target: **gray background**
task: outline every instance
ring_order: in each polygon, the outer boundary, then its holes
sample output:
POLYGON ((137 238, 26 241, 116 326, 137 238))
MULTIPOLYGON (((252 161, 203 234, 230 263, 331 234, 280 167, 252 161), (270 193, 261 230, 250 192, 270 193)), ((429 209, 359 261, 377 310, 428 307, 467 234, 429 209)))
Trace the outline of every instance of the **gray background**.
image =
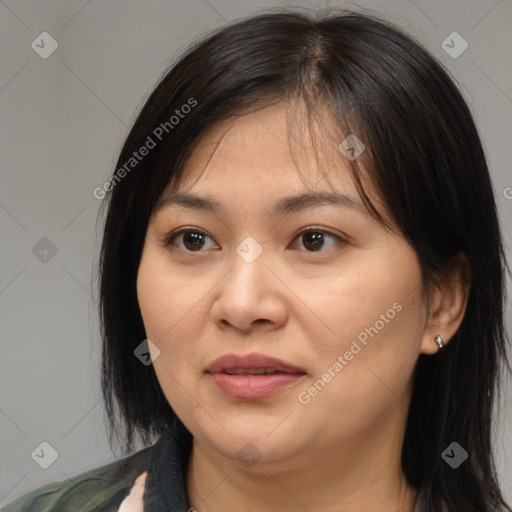
MULTIPOLYGON (((95 275, 101 231, 95 222, 100 201, 93 197, 93 188, 101 186, 113 171, 118 151, 137 110, 169 61, 196 35, 264 7, 289 5, 311 7, 325 6, 369 7, 398 23, 427 46, 450 70, 460 85, 476 117, 490 163, 510 256, 512 236, 512 194, 511 153, 512 87, 510 52, 512 45, 512 5, 510 0, 495 0, 343 2, 277 2, 221 0, 142 1, 126 0, 46 1, 0 0, 0 100, 1 110, 0 161, 1 183, 0 193, 1 253, 0 276, 0 317, 2 352, 0 363, 0 462, 0 505, 47 482, 61 480, 114 460, 103 429, 99 382, 99 334, 92 280, 95 275), (455 30, 470 44, 459 58, 451 58, 440 44, 455 30), (60 45, 51 56, 44 60, 30 46, 46 30, 60 45), (30 456, 44 440, 58 452, 58 458, 44 470, 30 456), (48 241, 37 242, 45 236, 50 240, 58 252, 43 254, 48 241)), ((512 395, 509 383, 500 410, 495 443, 502 482, 507 498, 512 500, 512 395)), ((510 303, 507 312, 509 332, 512 318, 510 303)))

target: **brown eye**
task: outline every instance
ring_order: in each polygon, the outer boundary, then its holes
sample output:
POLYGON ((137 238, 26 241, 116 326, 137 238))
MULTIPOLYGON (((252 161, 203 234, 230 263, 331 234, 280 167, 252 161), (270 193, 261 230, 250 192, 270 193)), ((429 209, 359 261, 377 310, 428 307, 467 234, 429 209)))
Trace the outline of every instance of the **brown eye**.
MULTIPOLYGON (((165 243, 166 247, 171 245, 189 252, 201 252, 201 249, 205 246, 207 239, 212 240, 210 236, 203 232, 198 230, 186 229, 182 229, 171 234, 167 239, 165 243), (176 244, 176 240, 181 240, 181 246, 176 244)), ((219 247, 215 245, 215 249, 219 247)))
POLYGON ((324 234, 319 232, 309 232, 302 235, 302 239, 304 247, 305 247, 309 250, 315 251, 321 249, 324 244, 324 234))
POLYGON ((318 229, 307 228, 298 233, 296 239, 300 239, 304 248, 309 252, 321 252, 327 244, 327 249, 333 246, 345 242, 342 238, 332 233, 318 229), (329 240, 335 240, 333 241, 329 247, 329 240))
POLYGON ((191 232, 187 232, 189 233, 184 233, 183 239, 183 243, 186 248, 193 251, 201 249, 204 246, 205 238, 203 234, 191 232))

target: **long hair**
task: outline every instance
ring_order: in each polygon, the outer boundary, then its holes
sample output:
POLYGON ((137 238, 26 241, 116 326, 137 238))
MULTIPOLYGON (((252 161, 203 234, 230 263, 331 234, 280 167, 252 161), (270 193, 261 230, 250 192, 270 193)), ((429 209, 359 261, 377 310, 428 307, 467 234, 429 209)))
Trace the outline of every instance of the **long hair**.
POLYGON ((136 279, 147 226, 154 207, 164 188, 180 181, 185 163, 204 132, 215 123, 276 102, 303 102, 310 122, 325 106, 339 135, 355 134, 368 148, 360 158, 349 162, 351 175, 370 214, 380 217, 365 189, 365 176, 376 185, 399 229, 417 253, 426 289, 458 254, 464 253, 471 267, 471 290, 461 326, 446 348, 434 356, 420 355, 415 368, 413 390, 402 451, 402 468, 409 483, 423 493, 422 512, 478 512, 509 510, 499 489, 492 452, 491 429, 493 406, 499 390, 501 364, 508 369, 504 323, 506 261, 490 176, 480 138, 468 106, 448 72, 425 49, 395 25, 367 13, 333 10, 310 14, 294 11, 271 12, 250 17, 217 30, 194 43, 166 72, 143 105, 123 145, 113 177, 94 194, 104 198, 105 218, 99 277, 102 332, 102 385, 110 439, 121 439, 127 452, 132 450, 135 434, 147 445, 172 424, 176 417, 161 389, 152 367, 141 364, 133 352, 146 337, 136 294, 136 279), (454 470, 440 456, 454 440, 470 454, 467 461, 454 470))

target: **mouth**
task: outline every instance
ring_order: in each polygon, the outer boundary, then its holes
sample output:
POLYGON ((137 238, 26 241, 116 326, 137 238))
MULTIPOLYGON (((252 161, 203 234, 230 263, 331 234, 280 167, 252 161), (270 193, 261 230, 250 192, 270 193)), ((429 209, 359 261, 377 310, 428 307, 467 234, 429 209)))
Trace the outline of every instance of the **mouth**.
POLYGON ((230 354, 217 359, 206 370, 219 390, 230 397, 248 399, 264 398, 284 388, 288 388, 296 383, 306 375, 305 370, 299 367, 271 357, 260 354, 253 353, 245 356, 230 354))
POLYGON ((268 375, 278 373, 283 373, 276 370, 277 369, 267 368, 254 369, 250 368, 236 368, 231 370, 225 370, 224 374, 225 373, 229 375, 268 375))

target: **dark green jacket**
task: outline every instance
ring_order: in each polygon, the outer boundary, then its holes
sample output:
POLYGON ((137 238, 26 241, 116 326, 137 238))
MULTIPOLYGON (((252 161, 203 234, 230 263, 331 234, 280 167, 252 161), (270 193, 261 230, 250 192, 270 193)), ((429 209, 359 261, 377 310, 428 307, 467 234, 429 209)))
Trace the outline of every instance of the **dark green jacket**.
POLYGON ((143 499, 144 503, 144 512, 188 512, 190 508, 186 494, 186 471, 192 443, 192 435, 178 419, 160 438, 154 445, 129 456, 109 464, 83 473, 73 478, 49 484, 27 493, 11 502, 2 508, 2 512, 117 512, 122 502, 129 493, 137 477, 147 470, 147 475, 143 499))

